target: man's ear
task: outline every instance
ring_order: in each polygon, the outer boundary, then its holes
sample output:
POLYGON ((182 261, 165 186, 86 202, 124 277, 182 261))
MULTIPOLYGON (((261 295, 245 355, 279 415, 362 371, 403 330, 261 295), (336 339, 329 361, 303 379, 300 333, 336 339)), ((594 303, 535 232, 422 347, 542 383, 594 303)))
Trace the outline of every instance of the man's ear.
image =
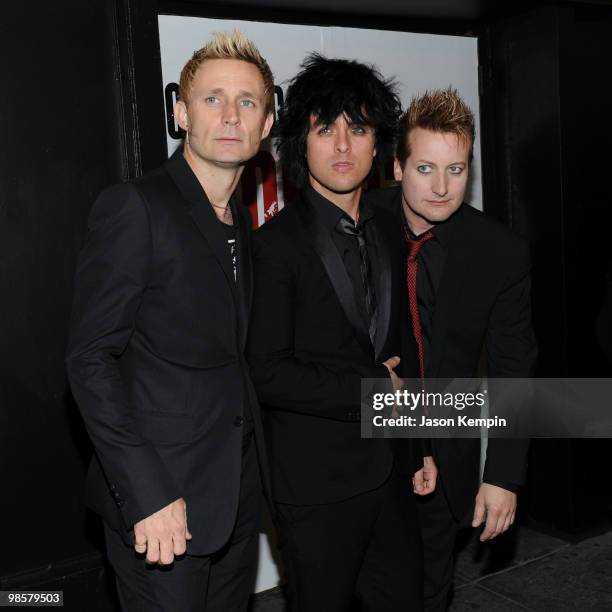
POLYGON ((403 171, 401 162, 396 158, 394 160, 394 177, 396 181, 400 181, 401 183, 403 176, 403 171))
POLYGON ((188 117, 186 105, 183 101, 179 100, 175 103, 174 111, 174 115, 176 120, 179 127, 185 131, 188 131, 188 117))
POLYGON ((269 134, 271 129, 274 122, 274 113, 270 112, 267 116, 264 123, 261 139, 265 139, 269 134))

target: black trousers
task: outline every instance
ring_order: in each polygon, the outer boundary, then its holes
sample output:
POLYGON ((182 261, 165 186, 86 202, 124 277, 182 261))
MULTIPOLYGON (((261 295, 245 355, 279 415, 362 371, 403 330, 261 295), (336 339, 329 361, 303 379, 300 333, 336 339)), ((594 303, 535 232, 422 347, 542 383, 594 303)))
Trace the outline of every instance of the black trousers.
POLYGON ((211 556, 192 556, 187 554, 167 567, 150 566, 146 564, 143 555, 136 555, 133 548, 127 547, 116 532, 105 525, 105 532, 108 558, 115 572, 119 597, 123 612, 237 612, 246 610, 250 593, 253 591, 257 561, 262 492, 254 439, 250 437, 243 450, 240 499, 236 523, 229 540, 222 549, 211 556))
POLYGON ((287 573, 290 610, 294 612, 340 612, 359 609, 375 612, 417 612, 422 610, 422 555, 415 500, 410 479, 392 474, 384 484, 376 489, 333 504, 302 506, 277 504, 279 541, 287 573))
POLYGON ((454 549, 459 526, 452 514, 443 491, 439 485, 434 493, 417 500, 423 543, 425 612, 445 612, 448 607, 454 572, 454 549))

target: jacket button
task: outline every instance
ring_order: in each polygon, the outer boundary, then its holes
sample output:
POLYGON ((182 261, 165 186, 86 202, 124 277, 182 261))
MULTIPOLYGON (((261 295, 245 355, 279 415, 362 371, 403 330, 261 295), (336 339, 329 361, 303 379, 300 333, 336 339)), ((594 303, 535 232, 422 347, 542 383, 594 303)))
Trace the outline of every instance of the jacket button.
POLYGON ((236 416, 234 420, 234 426, 239 427, 241 427, 243 424, 244 420, 242 416, 236 416))

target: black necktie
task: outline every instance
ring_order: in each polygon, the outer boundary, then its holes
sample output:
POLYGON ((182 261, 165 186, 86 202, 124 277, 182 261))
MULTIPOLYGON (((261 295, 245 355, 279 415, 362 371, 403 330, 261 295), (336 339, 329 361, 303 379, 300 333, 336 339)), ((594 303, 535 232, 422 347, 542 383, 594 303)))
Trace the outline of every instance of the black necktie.
POLYGON ((340 220, 338 226, 341 231, 348 235, 355 237, 357 240, 360 256, 360 266, 361 278, 365 294, 365 302, 366 309, 369 319, 369 334, 373 344, 376 327, 375 313, 376 309, 376 299, 371 276, 371 269, 363 227, 364 226, 355 225, 351 219, 343 216, 340 220))

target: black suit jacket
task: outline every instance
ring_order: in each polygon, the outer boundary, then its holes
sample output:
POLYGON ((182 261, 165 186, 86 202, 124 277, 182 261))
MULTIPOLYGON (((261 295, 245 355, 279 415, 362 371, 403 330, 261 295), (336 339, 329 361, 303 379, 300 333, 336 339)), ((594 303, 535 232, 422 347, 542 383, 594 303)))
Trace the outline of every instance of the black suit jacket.
MULTIPOLYGON (((259 408, 243 355, 252 291, 249 213, 232 203, 234 218, 239 220, 238 281, 245 292, 237 290, 226 238, 199 182, 184 159, 181 148, 159 169, 131 183, 113 186, 100 195, 91 212, 87 239, 78 261, 67 363, 71 387, 96 450, 86 482, 86 502, 130 543, 132 525, 180 497, 186 499, 188 523, 193 536, 187 552, 206 555, 220 548, 229 536, 236 516, 240 483, 243 409, 248 405, 253 416, 260 458, 265 464, 259 408)), ((264 485, 269 479, 264 469, 264 485)))
MULTIPOLYGON (((532 375, 537 352, 531 324, 529 251, 527 242, 503 226, 467 204, 463 204, 451 219, 445 267, 438 287, 426 376, 432 378, 468 378, 478 375, 479 362, 484 349, 487 376, 491 378, 524 378, 532 375)), ((472 506, 478 485, 478 471, 480 460, 480 442, 472 439, 432 439, 432 447, 440 472, 440 482, 455 516, 459 521, 472 506)), ((489 483, 519 485, 524 482, 527 462, 528 441, 512 439, 489 439, 483 480, 489 483)), ((400 187, 371 191, 367 197, 395 215, 396 223, 401 223, 403 214, 400 187)))
MULTIPOLYGON (((394 463, 390 442, 383 439, 361 439, 360 434, 360 387, 362 378, 388 378, 388 372, 381 362, 394 355, 402 356, 402 373, 413 377, 417 370, 416 348, 409 334, 402 336, 400 323, 405 309, 401 235, 393 217, 379 210, 371 220, 377 256, 371 257, 378 305, 377 332, 373 348, 365 325, 358 312, 350 279, 328 230, 321 223, 315 210, 302 193, 254 234, 255 293, 248 346, 252 375, 264 412, 264 424, 270 459, 274 500, 284 503, 304 505, 336 502, 377 487, 389 476, 394 463)), ((402 472, 410 475, 422 465, 422 458, 408 440, 397 441, 396 461, 402 472)))

